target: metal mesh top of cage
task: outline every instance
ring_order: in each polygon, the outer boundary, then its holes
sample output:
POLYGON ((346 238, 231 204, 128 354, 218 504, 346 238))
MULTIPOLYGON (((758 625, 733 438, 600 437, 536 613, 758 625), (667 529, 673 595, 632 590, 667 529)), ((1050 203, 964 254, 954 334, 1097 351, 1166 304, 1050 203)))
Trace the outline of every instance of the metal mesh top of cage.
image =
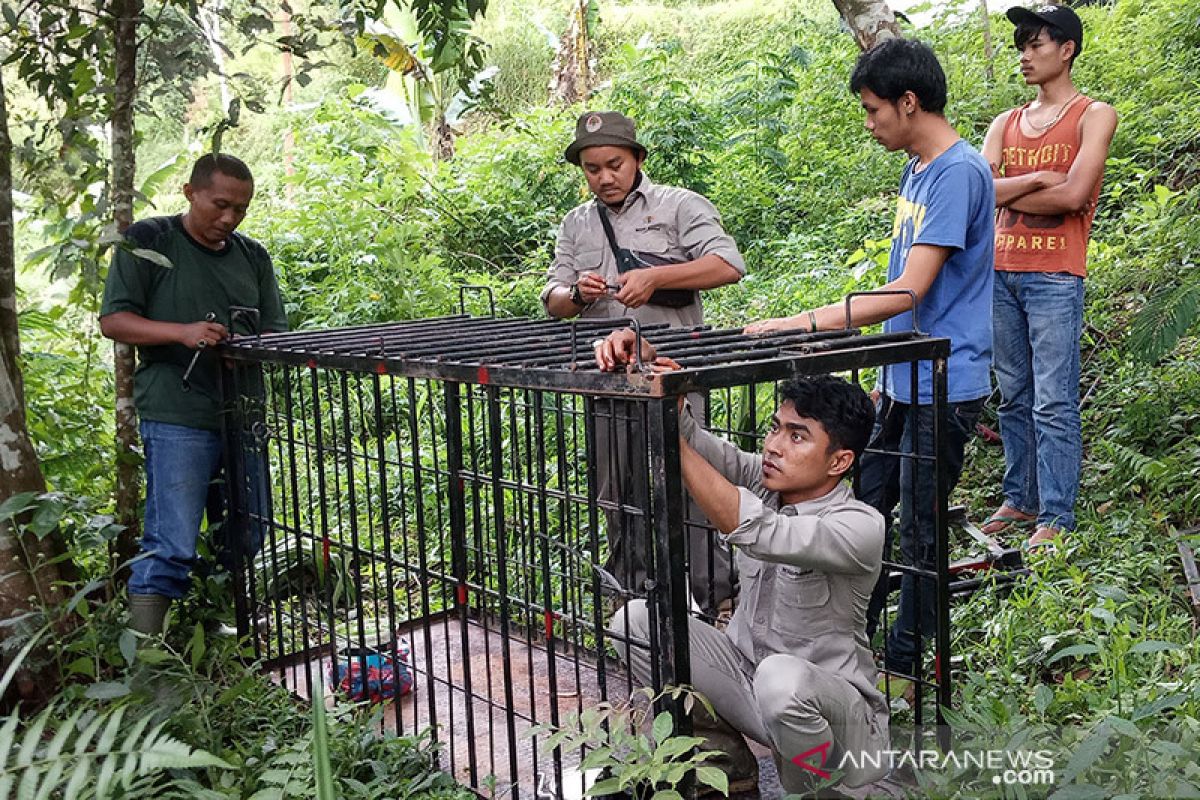
POLYGON ((224 347, 226 354, 238 361, 277 363, 489 385, 635 397, 663 397, 755 381, 776 380, 798 373, 832 372, 948 357, 950 341, 916 332, 862 334, 858 329, 812 332, 793 330, 750 336, 738 328, 669 329, 664 326, 640 326, 640 330, 661 353, 680 363, 681 371, 663 373, 635 369, 621 373, 600 372, 593 358, 593 340, 632 324, 630 319, 578 320, 569 322, 547 319, 481 317, 456 315, 420 320, 236 338, 224 347))

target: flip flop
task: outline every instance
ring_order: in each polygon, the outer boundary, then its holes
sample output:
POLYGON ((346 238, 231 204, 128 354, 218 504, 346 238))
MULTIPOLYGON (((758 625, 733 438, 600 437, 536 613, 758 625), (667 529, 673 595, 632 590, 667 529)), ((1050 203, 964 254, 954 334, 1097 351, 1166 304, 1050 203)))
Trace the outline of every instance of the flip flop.
POLYGON ((1056 542, 1061 540, 1064 534, 1063 530, 1050 526, 1039 526, 1031 538, 1023 543, 1022 548, 1029 553, 1040 551, 1047 553, 1052 553, 1057 552, 1057 546, 1056 542), (1044 530, 1052 532, 1049 538, 1045 538, 1034 541, 1038 534, 1044 530))
POLYGON ((980 527, 981 532, 990 536, 1004 533, 1013 530, 1026 530, 1034 526, 1037 518, 1032 517, 1026 518, 1007 515, 996 512, 986 519, 980 527), (989 526, 993 526, 989 531, 989 526))

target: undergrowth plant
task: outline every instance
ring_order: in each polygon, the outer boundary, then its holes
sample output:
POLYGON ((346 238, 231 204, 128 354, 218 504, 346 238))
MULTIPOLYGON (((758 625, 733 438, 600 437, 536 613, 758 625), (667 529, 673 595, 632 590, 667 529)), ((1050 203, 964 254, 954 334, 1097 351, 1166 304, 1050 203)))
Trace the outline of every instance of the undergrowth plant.
POLYGON ((537 738, 539 746, 546 754, 561 746, 564 753, 583 753, 577 769, 585 775, 598 771, 598 777, 584 793, 589 797, 623 794, 633 800, 683 800, 680 790, 690 777, 699 785, 723 794, 728 791, 728 777, 719 769, 704 763, 716 754, 695 750, 704 741, 703 737, 674 735, 672 714, 665 710, 650 718, 655 704, 660 699, 682 700, 689 714, 696 703, 701 703, 712 714, 708 701, 687 687, 667 687, 658 693, 646 688, 636 690, 628 701, 599 703, 567 718, 562 726, 539 725, 531 728, 528 735, 537 738))

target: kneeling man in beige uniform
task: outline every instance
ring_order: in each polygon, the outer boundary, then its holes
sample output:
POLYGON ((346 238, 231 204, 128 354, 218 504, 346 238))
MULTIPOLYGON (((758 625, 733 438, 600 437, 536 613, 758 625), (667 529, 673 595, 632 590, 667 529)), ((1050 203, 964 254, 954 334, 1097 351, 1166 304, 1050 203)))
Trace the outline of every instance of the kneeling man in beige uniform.
MULTIPOLYGON (((695 731, 728 756, 714 761, 729 773, 731 787, 754 780, 755 764, 740 733, 772 748, 785 790, 807 792, 824 776, 841 770, 843 785, 854 787, 879 779, 887 771, 888 709, 884 696, 876 689, 876 669, 865 633, 867 604, 881 568, 885 521, 873 507, 856 500, 846 480, 870 438, 875 409, 863 389, 832 376, 799 377, 779 384, 780 405, 773 416, 760 454, 750 454, 700 428, 689 414, 681 414, 681 465, 686 486, 726 542, 736 545, 735 561, 741 582, 740 602, 725 632, 689 618, 692 683, 710 701, 720 720, 694 717, 695 731)), ((638 600, 618 612, 610 623, 618 641, 650 641, 646 602, 638 600)), ((601 368, 613 369, 625 362, 631 349, 631 332, 615 333, 596 353, 601 368)), ((651 669, 649 648, 616 646, 638 681, 649 684, 651 669)))

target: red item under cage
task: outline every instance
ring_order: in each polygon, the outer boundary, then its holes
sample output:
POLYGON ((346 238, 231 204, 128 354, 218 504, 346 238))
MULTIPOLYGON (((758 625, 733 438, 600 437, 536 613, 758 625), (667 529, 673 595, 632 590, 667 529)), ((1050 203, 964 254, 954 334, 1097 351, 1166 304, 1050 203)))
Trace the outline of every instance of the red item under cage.
POLYGON ((353 701, 384 702, 412 693, 415 683, 410 664, 410 650, 406 641, 398 640, 394 648, 389 644, 380 648, 345 648, 339 652, 337 660, 333 662, 327 675, 329 685, 336 688, 346 698, 353 701))

